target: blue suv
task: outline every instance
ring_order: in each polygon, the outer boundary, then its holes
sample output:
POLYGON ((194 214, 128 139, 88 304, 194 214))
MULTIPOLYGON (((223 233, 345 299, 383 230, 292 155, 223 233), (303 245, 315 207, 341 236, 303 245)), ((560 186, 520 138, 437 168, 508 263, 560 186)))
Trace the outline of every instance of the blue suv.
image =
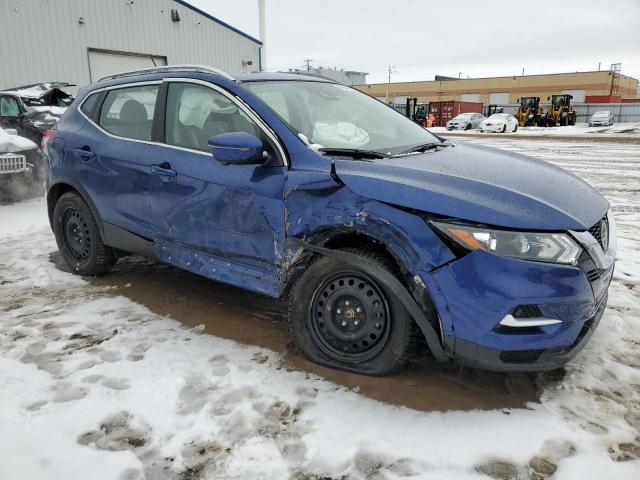
POLYGON ((67 264, 79 275, 103 274, 123 255, 142 254, 207 277, 277 298, 288 298, 291 340, 309 359, 333 367, 376 376, 399 370, 422 339, 434 358, 497 371, 532 371, 560 367, 577 354, 595 329, 605 308, 616 250, 615 223, 607 201, 589 185, 564 170, 532 158, 487 147, 449 142, 437 137, 375 99, 342 84, 314 76, 273 73, 228 74, 208 67, 173 66, 112 76, 84 88, 58 124, 42 141, 47 162, 48 214, 60 250, 67 264))

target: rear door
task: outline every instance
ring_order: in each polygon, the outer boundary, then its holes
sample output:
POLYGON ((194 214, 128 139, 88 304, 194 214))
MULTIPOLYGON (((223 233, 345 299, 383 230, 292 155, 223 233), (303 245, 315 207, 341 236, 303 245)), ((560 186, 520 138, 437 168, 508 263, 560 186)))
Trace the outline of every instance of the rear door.
POLYGON ((152 182, 153 201, 151 218, 156 230, 154 237, 157 241, 160 257, 166 261, 215 279, 272 295, 277 295, 277 279, 284 247, 285 224, 284 183, 287 170, 284 152, 277 140, 256 115, 229 93, 216 85, 197 81, 182 80, 167 82, 165 129, 163 139, 167 146, 155 158, 157 173, 152 182), (231 132, 247 132, 263 140, 265 150, 270 157, 269 165, 223 165, 216 161, 209 151, 207 141, 211 136, 231 132))
POLYGON ((75 174, 94 201, 103 221, 150 239, 155 229, 149 219, 149 215, 154 193, 151 189, 152 167, 164 148, 152 142, 153 121, 155 117, 158 94, 161 82, 145 82, 120 86, 104 91, 97 111, 89 115, 81 109, 88 121, 79 133, 68 136, 66 144, 67 154, 73 161, 75 174))

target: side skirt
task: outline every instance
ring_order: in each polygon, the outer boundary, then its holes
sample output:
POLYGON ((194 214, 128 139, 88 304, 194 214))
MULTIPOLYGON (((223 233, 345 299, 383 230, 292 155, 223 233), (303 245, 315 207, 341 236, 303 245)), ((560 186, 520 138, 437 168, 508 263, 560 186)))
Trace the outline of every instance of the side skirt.
POLYGON ((112 224, 103 222, 103 229, 104 243, 111 247, 130 253, 142 255, 149 258, 159 259, 153 242, 112 224))

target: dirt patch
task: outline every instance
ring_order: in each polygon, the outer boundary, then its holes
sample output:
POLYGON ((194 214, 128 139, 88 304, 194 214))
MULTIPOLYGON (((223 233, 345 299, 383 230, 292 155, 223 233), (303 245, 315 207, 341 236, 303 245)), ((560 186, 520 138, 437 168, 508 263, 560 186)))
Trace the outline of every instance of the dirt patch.
MULTIPOLYGON (((280 367, 297 369, 316 374, 374 399, 419 410, 432 411, 515 408, 522 407, 528 402, 537 401, 536 377, 525 374, 501 374, 461 368, 453 364, 441 364, 432 360, 424 350, 418 352, 406 368, 394 376, 379 378, 334 370, 308 361, 297 353, 290 351, 286 317, 286 306, 284 302, 213 281, 167 265, 136 257, 122 258, 108 275, 89 279, 92 285, 110 288, 113 295, 122 295, 145 306, 155 313, 168 316, 192 328, 203 326, 206 333, 246 344, 264 347, 282 354, 281 358, 270 359, 265 354, 254 358, 257 363, 276 361, 280 367)), ((51 261, 62 270, 67 270, 58 252, 51 254, 51 261)))

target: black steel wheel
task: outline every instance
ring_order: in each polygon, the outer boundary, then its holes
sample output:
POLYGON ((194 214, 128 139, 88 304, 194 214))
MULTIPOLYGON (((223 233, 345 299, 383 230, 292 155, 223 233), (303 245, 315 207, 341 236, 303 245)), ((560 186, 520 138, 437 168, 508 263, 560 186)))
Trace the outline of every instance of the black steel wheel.
POLYGON ((112 249, 103 243, 96 220, 90 208, 80 195, 74 192, 69 192, 62 195, 58 200, 55 207, 53 217, 53 227, 58 247, 66 263, 73 272, 82 275, 95 275, 103 273, 116 262, 117 258, 112 249))
POLYGON ((358 271, 345 269, 324 281, 316 291, 311 302, 308 319, 310 331, 318 345, 327 355, 348 361, 369 359, 379 353, 389 335, 390 314, 387 297, 374 280, 358 271))
MULTIPOLYGON (((289 301, 289 323, 291 336, 294 344, 309 360, 336 368, 374 375, 386 375, 397 371, 405 364, 414 348, 418 331, 413 320, 395 296, 364 271, 330 257, 322 256, 311 262, 291 290, 289 301)), ((357 255, 363 262, 373 262, 394 274, 394 267, 391 261, 375 253, 352 248, 342 250, 357 255)))

